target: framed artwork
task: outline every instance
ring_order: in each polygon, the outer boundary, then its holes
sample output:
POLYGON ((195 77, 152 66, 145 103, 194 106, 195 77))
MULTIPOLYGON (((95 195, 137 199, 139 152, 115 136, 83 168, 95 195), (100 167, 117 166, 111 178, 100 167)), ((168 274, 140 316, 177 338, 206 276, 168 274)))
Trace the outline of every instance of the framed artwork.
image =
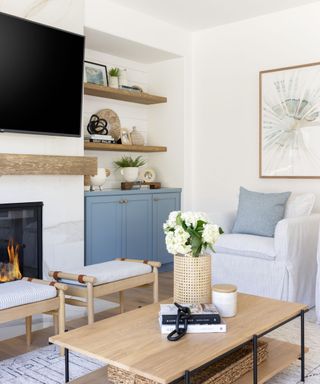
POLYGON ((107 67, 104 65, 92 62, 86 61, 84 63, 84 82, 100 85, 108 86, 108 84, 107 67))
POLYGON ((129 131, 127 128, 121 128, 121 143, 125 145, 131 145, 132 143, 129 131))
POLYGON ((320 63, 313 63, 304 65, 268 70, 260 72, 260 163, 260 178, 320 178, 320 63))

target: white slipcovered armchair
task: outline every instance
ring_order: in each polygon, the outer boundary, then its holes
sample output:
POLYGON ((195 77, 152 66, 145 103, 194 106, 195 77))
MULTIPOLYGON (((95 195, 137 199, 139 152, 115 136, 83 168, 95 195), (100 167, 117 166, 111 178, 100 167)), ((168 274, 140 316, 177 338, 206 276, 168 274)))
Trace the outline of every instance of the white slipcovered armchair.
POLYGON ((223 234, 214 247, 217 252, 213 255, 212 270, 212 278, 214 283, 231 283, 236 285, 241 292, 289 301, 294 301, 304 303, 313 307, 315 303, 315 292, 317 268, 317 248, 319 232, 320 214, 313 215, 283 219, 277 223, 274 237, 269 237, 241 234, 223 234))

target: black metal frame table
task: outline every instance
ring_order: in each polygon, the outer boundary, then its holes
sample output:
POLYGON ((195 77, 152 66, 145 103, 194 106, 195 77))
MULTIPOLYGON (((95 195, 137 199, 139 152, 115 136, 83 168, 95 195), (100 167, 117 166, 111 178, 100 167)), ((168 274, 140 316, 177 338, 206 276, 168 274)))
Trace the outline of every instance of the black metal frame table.
MULTIPOLYGON (((301 371, 301 382, 305 382, 305 321, 304 317, 307 310, 302 310, 299 314, 292 317, 271 328, 264 332, 257 335, 252 335, 253 355, 253 384, 258 384, 258 339, 273 331, 294 320, 300 317, 300 351, 301 371)), ((202 366, 193 371, 185 371, 185 375, 175 380, 171 384, 177 383, 183 379, 186 384, 191 384, 191 378, 192 374, 202 369, 207 366, 219 361, 231 353, 239 349, 248 343, 246 342, 241 344, 235 348, 225 353, 214 359, 202 366)), ((65 382, 68 383, 70 379, 69 362, 69 349, 65 348, 65 382)))

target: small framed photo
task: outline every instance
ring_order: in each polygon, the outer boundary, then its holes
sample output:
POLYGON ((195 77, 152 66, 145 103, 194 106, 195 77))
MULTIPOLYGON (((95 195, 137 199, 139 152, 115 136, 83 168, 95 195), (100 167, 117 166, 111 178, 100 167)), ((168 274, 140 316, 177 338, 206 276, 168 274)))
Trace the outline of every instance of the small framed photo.
POLYGON ((121 128, 121 143, 124 145, 132 145, 132 143, 129 131, 127 128, 121 128))
POLYGON ((108 86, 108 84, 107 67, 104 65, 92 62, 86 61, 84 63, 84 80, 85 82, 99 85, 108 86))

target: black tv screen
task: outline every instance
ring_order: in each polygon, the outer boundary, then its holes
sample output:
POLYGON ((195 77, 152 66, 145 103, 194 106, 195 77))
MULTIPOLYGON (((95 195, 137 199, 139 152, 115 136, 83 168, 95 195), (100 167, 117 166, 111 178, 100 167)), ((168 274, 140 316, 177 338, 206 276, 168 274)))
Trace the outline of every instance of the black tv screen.
POLYGON ((79 35, 50 27, 6 14, 0 12, 0 131, 73 136, 81 136, 81 122, 83 75, 84 45, 84 37, 79 35))

